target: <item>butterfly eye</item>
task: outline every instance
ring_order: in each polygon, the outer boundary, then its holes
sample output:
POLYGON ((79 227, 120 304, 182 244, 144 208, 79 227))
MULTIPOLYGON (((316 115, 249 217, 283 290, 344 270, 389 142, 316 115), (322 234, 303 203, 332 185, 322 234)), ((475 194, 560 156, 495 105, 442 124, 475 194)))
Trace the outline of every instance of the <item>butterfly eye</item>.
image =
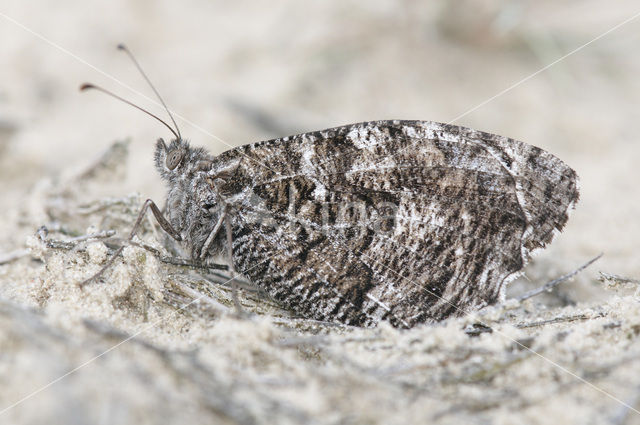
POLYGON ((169 170, 173 170, 174 169, 178 166, 182 159, 184 155, 185 154, 181 151, 182 150, 176 149, 168 153, 166 160, 166 165, 169 170))

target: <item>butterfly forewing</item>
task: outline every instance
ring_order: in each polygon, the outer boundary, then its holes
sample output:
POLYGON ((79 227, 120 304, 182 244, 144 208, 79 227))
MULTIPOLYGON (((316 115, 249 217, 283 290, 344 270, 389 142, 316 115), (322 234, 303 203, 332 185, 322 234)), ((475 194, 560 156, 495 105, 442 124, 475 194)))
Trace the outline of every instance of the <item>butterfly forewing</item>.
POLYGON ((241 161, 234 175, 224 186, 225 192, 237 195, 232 209, 234 266, 280 302, 305 317, 369 326, 386 319, 396 326, 409 327, 418 323, 438 320, 498 301, 505 282, 523 268, 532 250, 544 247, 568 220, 568 211, 578 198, 576 173, 561 161, 543 150, 514 140, 460 127, 421 121, 378 121, 351 125, 243 146, 219 155, 218 161, 241 161))

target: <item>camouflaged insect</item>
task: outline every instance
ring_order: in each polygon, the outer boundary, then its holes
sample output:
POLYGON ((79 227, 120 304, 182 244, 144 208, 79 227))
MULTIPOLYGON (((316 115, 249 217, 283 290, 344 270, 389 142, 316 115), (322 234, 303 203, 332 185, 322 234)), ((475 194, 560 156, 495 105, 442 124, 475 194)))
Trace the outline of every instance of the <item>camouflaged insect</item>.
POLYGON ((177 137, 168 146, 160 139, 155 152, 156 167, 168 185, 166 215, 176 239, 180 239, 194 261, 210 264, 230 250, 232 266, 286 307, 304 317, 361 326, 373 326, 385 320, 400 328, 436 321, 494 303, 503 297, 506 283, 517 275, 535 250, 545 247, 564 226, 579 195, 576 173, 556 157, 536 147, 504 137, 460 127, 424 121, 379 121, 350 125, 242 146, 214 156, 177 137))

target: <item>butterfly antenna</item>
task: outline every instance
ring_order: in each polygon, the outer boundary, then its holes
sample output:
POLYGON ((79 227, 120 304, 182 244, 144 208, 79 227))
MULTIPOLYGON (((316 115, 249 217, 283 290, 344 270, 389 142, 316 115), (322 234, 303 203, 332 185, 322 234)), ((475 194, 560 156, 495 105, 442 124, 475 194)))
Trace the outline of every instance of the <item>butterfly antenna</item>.
POLYGON ((163 99, 155 87, 145 73, 134 56, 128 48, 123 44, 119 44, 117 47, 118 49, 123 51, 127 54, 154 92, 157 97, 160 101, 165 109, 174 125, 177 132, 179 138, 181 139, 181 134, 178 126, 174 118, 163 99))
POLYGON ((179 132, 178 133, 170 126, 164 121, 154 114, 131 102, 103 88, 102 87, 87 83, 80 85, 80 90, 83 91, 94 89, 100 91, 121 101, 141 111, 154 118, 160 122, 170 130, 177 139, 181 139, 179 132))

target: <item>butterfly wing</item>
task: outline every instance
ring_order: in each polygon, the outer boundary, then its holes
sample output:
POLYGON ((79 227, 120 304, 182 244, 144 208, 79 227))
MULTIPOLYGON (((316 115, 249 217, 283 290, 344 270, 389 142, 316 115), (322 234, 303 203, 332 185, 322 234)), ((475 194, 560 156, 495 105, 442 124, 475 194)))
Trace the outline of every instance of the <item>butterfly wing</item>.
POLYGON ((221 154, 220 159, 241 157, 240 166, 225 190, 246 195, 235 205, 233 217, 234 261, 236 268, 286 306, 306 317, 369 326, 386 319, 396 326, 409 327, 422 322, 435 321, 498 301, 506 282, 520 271, 534 250, 544 247, 566 223, 569 211, 578 199, 577 174, 556 157, 538 148, 514 140, 461 127, 422 121, 378 121, 351 125, 243 146, 221 154))

